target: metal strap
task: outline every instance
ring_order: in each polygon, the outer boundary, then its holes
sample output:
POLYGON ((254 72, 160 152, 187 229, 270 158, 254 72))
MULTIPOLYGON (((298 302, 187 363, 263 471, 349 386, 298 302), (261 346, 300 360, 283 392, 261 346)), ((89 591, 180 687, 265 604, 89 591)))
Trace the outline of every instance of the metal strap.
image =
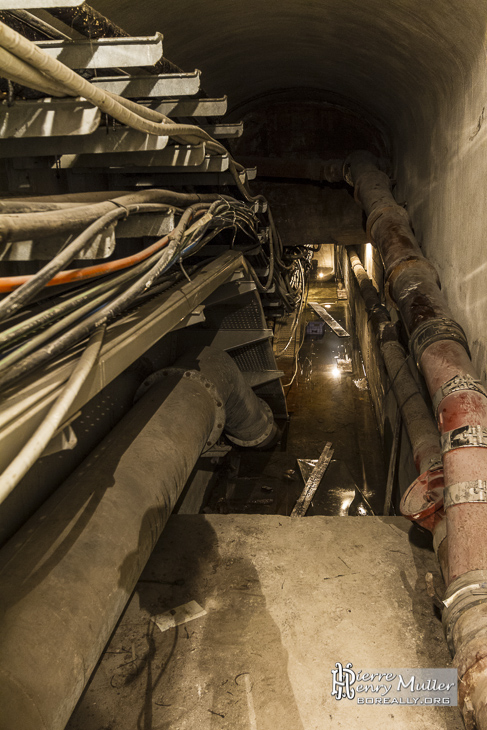
POLYGON ((443 399, 455 392, 466 390, 474 391, 486 397, 487 397, 487 391, 482 385, 480 380, 474 378, 470 375, 466 374, 467 375, 456 375, 440 387, 435 394, 432 401, 433 407, 436 417, 438 417, 438 411, 443 399))
POLYGON ((468 343, 465 333, 458 323, 448 318, 436 318, 425 321, 416 328, 411 336, 409 346, 419 370, 421 370, 420 364, 423 353, 430 345, 442 340, 446 340, 459 343, 466 351, 469 355, 468 343))
POLYGON ((453 638, 455 626, 458 620, 463 613, 474 606, 487 602, 487 571, 483 570, 476 570, 463 574, 456 579, 448 586, 443 603, 444 608, 442 619, 448 645, 453 655, 455 652, 455 647, 453 638))
POLYGON ((469 447, 487 447, 487 428, 480 425, 466 425, 444 433, 441 437, 441 443, 442 453, 444 454, 454 449, 469 447))
POLYGON ((472 481, 459 482, 446 486, 444 492, 444 508, 447 509, 456 504, 475 502, 487 502, 487 481, 481 480, 474 480, 472 481))

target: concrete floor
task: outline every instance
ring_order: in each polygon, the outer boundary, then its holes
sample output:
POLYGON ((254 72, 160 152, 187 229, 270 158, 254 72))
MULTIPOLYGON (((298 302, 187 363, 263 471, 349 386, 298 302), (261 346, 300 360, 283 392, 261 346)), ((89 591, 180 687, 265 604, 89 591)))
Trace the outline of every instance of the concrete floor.
POLYGON ((90 684, 68 725, 69 730, 308 730, 357 729, 459 730, 463 727, 457 708, 409 707, 361 707, 348 700, 336 701, 331 695, 331 671, 337 661, 354 663, 355 668, 449 667, 449 657, 439 620, 425 588, 424 573, 432 571, 440 583, 434 553, 417 545, 416 529, 400 517, 324 517, 291 518, 279 515, 178 515, 171 517, 90 684), (207 611, 207 615, 162 633, 150 617, 195 599, 207 611))

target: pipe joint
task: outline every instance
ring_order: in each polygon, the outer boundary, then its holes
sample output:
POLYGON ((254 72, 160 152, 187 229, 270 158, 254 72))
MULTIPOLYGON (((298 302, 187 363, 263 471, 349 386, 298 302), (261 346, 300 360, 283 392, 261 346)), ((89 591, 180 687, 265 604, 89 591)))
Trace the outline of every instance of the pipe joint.
POLYGON ((408 213, 403 207, 396 203, 377 207, 373 209, 367 218, 366 225, 366 231, 367 239, 375 245, 374 240, 373 228, 380 218, 386 214, 392 212, 397 220, 397 218, 403 218, 406 225, 409 225, 410 221, 408 213))
POLYGON ((475 606, 483 604, 487 604, 487 570, 474 570, 463 574, 454 580, 448 587, 443 602, 444 607, 442 619, 445 634, 448 645, 452 655, 455 653, 454 633, 457 622, 464 614, 475 606))
POLYGON ((157 382, 170 377, 184 378, 189 379, 199 384, 204 391, 212 398, 215 408, 215 413, 213 429, 209 435, 206 444, 207 448, 211 448, 218 440, 223 430, 226 419, 226 413, 225 406, 214 384, 195 370, 190 370, 179 367, 170 367, 153 373, 145 379, 138 389, 134 398, 134 403, 138 400, 157 382))
POLYGON ((411 336, 409 344, 410 350, 417 365, 419 370, 421 370, 420 362, 425 350, 431 345, 442 340, 453 341, 458 343, 463 346, 468 355, 469 353, 468 342, 465 333, 460 325, 452 319, 439 317, 432 319, 428 319, 418 326, 411 336))
POLYGON ((431 532, 435 532, 436 526, 444 519, 443 503, 444 477, 441 465, 436 464, 434 469, 430 469, 419 476, 404 493, 400 503, 400 511, 403 516, 431 532))
POLYGON ((480 379, 477 379, 468 374, 457 374, 442 385, 440 387, 433 396, 432 403, 436 419, 438 419, 438 415, 439 409, 444 399, 451 394, 461 391, 473 391, 478 393, 487 398, 487 391, 482 385, 480 379))

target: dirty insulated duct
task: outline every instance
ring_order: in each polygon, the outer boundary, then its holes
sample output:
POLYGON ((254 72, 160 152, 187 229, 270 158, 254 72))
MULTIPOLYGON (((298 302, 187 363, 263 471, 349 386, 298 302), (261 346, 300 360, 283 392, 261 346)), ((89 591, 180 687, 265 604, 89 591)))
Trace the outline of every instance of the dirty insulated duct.
POLYGON ((367 231, 379 250, 384 264, 386 284, 408 330, 411 351, 424 377, 432 399, 440 431, 445 485, 443 498, 445 507, 448 544, 448 587, 444 602, 443 621, 447 640, 459 673, 459 698, 467 728, 487 729, 487 534, 485 527, 487 516, 487 396, 469 356, 468 345, 464 332, 452 316, 441 293, 437 272, 423 255, 411 228, 407 212, 397 204, 391 192, 391 181, 368 152, 358 152, 351 155, 345 167, 346 178, 355 186, 355 197, 367 214, 367 231))
POLYGON ((0 653, 0 730, 62 730, 70 715, 200 454, 212 447, 224 428, 231 439, 242 445, 264 446, 273 439, 277 431, 269 407, 254 394, 234 362, 227 354, 206 347, 198 355, 186 357, 174 366, 153 375, 144 385, 133 409, 56 493, 11 540, 0 553, 1 636, 0 653))

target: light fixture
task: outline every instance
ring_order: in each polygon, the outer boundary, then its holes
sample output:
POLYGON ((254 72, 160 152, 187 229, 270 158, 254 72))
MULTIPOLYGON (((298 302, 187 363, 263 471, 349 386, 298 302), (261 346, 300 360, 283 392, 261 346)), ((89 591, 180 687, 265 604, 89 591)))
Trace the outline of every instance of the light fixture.
POLYGON ((324 274, 325 273, 321 272, 318 274, 318 278, 322 279, 323 277, 324 279, 324 274))
POLYGON ((340 370, 336 364, 332 369, 332 374, 335 378, 339 378, 341 373, 340 370))
POLYGON ((326 304, 324 305, 326 309, 330 309, 331 307, 331 305, 330 304, 326 304))

